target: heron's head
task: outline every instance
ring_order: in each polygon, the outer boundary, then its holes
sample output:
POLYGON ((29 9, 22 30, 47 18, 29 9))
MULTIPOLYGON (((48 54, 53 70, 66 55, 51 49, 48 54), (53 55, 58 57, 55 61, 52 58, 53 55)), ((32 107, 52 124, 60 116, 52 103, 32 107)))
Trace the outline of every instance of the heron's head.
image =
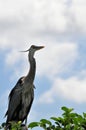
POLYGON ((39 50, 43 48, 44 48, 44 46, 40 46, 32 45, 28 50, 24 51, 21 52, 29 52, 27 51, 34 53, 39 50))
POLYGON ((28 51, 32 51, 35 52, 45 47, 43 46, 38 46, 32 45, 28 51))

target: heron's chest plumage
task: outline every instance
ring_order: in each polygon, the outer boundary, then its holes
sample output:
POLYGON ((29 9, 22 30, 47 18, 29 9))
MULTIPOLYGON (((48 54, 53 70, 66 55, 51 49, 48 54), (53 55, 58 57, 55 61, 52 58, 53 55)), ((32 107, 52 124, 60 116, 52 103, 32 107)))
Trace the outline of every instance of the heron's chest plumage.
POLYGON ((32 99, 33 97, 34 99, 34 85, 32 84, 27 84, 23 86, 22 93, 22 100, 24 103, 25 101, 27 105, 29 101, 30 102, 32 99))

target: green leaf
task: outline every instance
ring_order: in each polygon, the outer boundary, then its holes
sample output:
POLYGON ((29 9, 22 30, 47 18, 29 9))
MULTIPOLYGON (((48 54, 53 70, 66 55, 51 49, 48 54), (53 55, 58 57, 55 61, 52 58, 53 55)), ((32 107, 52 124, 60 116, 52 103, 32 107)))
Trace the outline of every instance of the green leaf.
POLYGON ((28 128, 32 128, 31 129, 35 127, 38 127, 39 126, 39 122, 33 122, 29 124, 28 127, 28 128))
POLYGON ((57 122, 63 122, 64 119, 61 117, 55 118, 57 117, 51 117, 51 119, 57 122))
POLYGON ((5 127, 6 125, 6 123, 2 123, 2 127, 5 127))
POLYGON ((86 117, 86 113, 83 112, 83 115, 85 119, 86 117))
POLYGON ((55 120, 53 121, 58 121, 58 118, 56 117, 52 117, 49 119, 55 120))
POLYGON ((61 108, 62 110, 69 113, 73 111, 75 109, 71 108, 68 108, 64 106, 61 108))
POLYGON ((49 120, 45 119, 41 119, 40 121, 41 123, 51 125, 52 124, 49 120))

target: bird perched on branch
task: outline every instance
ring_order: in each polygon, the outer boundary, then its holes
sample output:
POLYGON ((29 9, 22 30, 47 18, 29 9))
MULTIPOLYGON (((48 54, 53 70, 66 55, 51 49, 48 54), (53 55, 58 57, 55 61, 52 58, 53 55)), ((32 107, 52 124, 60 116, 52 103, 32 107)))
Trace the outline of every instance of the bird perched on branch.
POLYGON ((45 47, 43 46, 37 46, 33 45, 30 47, 31 48, 25 51, 21 51, 24 52, 29 52, 28 55, 28 60, 30 63, 30 68, 29 73, 25 76, 20 78, 15 86, 11 91, 9 95, 9 98, 8 109, 5 115, 6 117, 7 115, 6 125, 10 124, 8 123, 12 121, 18 122, 16 121, 22 121, 23 124, 24 120, 26 125, 27 119, 28 113, 29 113, 33 102, 34 96, 34 90, 35 86, 34 85, 34 81, 36 69, 36 62, 34 57, 34 53, 39 50, 45 47))

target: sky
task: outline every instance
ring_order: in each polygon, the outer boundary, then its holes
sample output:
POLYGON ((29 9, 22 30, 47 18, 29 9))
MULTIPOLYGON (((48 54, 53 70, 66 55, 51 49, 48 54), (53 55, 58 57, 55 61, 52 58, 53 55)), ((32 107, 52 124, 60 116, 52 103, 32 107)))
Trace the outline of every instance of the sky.
POLYGON ((5 113, 7 109, 8 103, 8 96, 11 90, 15 85, 17 81, 20 77, 24 76, 28 73, 29 69, 28 57, 27 53, 20 53, 19 51, 28 49, 32 45, 42 45, 46 47, 35 54, 36 64, 36 74, 34 83, 36 88, 35 91, 35 96, 33 104, 30 113, 28 117, 28 122, 34 121, 38 121, 42 118, 46 118, 48 119, 52 116, 60 116, 62 112, 61 109, 62 106, 66 106, 70 108, 74 108, 75 112, 81 113, 86 111, 86 17, 86 0, 14 0, 0 0, 0 69, 0 124, 6 121, 6 118, 4 118, 5 113))

